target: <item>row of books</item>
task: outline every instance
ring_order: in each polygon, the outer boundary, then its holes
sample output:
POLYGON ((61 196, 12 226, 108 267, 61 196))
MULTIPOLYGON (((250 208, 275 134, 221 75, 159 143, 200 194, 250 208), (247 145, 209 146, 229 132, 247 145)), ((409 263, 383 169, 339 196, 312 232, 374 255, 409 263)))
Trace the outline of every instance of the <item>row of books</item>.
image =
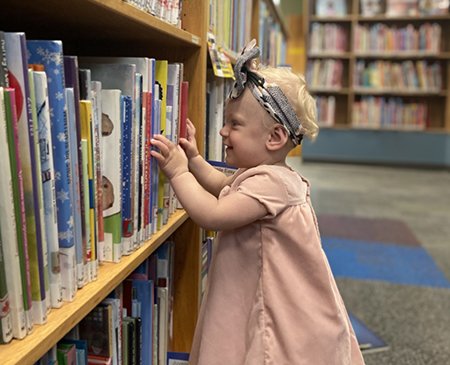
POLYGON ((354 47, 355 51, 368 52, 388 52, 392 51, 411 52, 424 52, 432 54, 438 54, 441 50, 441 40, 442 28, 440 24, 427 22, 417 27, 412 24, 409 24, 403 27, 390 26, 382 23, 377 23, 372 25, 362 24, 357 24, 355 29, 354 42, 354 47))
POLYGON ((282 30, 282 26, 274 14, 270 10, 265 1, 260 1, 259 12, 259 34, 258 42, 261 49, 261 63, 274 66, 286 64, 286 51, 287 47, 286 38, 282 30))
POLYGON ((72 329, 42 358, 38 361, 36 365, 48 365, 53 364, 66 365, 92 365, 96 364, 111 365, 166 365, 173 331, 173 295, 174 245, 170 239, 164 243, 98 305, 72 329))
POLYGON ((404 130, 424 130, 427 124, 428 110, 426 103, 405 102, 402 98, 390 98, 369 96, 362 98, 354 103, 352 111, 352 126, 360 128, 378 128, 404 130))
POLYGON ((153 15, 162 20, 176 27, 181 28, 182 14, 182 0, 122 0, 149 14, 153 15))
POLYGON ((331 127, 335 125, 335 120, 336 100, 335 96, 331 95, 329 96, 316 96, 317 116, 317 122, 319 126, 324 127, 331 127))
POLYGON ((222 138, 219 133, 224 123, 224 117, 225 103, 233 84, 233 80, 216 77, 212 74, 208 74, 207 83, 207 117, 206 128, 205 149, 205 153, 207 160, 216 161, 224 161, 224 150, 222 140, 222 138))
POLYGON ((1 343, 8 343, 12 337, 20 339, 32 331, 34 324, 45 324, 49 310, 75 298, 77 290, 96 278, 98 265, 105 261, 119 262, 123 254, 130 254, 168 221, 169 215, 179 206, 176 197, 154 159, 150 157, 151 135, 161 132, 174 141, 184 133, 187 112, 188 82, 183 80, 183 64, 148 58, 95 58, 64 55, 62 42, 57 40, 27 40, 24 33, 0 32, 1 59, 0 86, 0 147, 2 155, 0 162, 0 252, 0 294, 3 313, 0 336, 1 343))
POLYGON ((348 10, 347 7, 347 0, 315 0, 315 15, 320 17, 321 16, 339 17, 347 15, 348 10))
POLYGON ((385 7, 386 8, 385 12, 387 16, 400 16, 407 15, 411 16, 424 15, 429 15, 444 14, 448 13, 449 4, 449 0, 387 0, 385 7))
POLYGON ((216 41, 218 45, 234 52, 239 52, 245 46, 247 42, 251 40, 251 31, 252 13, 253 1, 259 1, 257 0, 209 0, 209 31, 213 33, 216 37, 216 41))
POLYGON ((309 53, 328 52, 348 52, 348 38, 349 40, 348 28, 338 24, 330 23, 321 23, 313 22, 311 26, 309 48, 309 53))
POLYGON ((354 86, 383 90, 400 90, 434 92, 439 92, 442 88, 442 68, 440 62, 429 62, 421 60, 414 62, 410 60, 399 62, 381 61, 367 62, 361 60, 356 63, 354 78, 354 86))
POLYGON ((342 88, 342 82, 344 66, 342 60, 328 59, 323 60, 319 59, 315 59, 307 61, 306 75, 306 79, 308 84, 310 88, 342 88))

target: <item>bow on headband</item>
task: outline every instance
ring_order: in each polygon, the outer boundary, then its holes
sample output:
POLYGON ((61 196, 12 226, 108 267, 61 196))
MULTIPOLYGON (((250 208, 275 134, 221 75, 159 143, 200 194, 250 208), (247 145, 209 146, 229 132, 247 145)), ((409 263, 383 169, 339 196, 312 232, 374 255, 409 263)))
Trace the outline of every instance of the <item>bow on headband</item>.
POLYGON ((229 96, 233 99, 238 98, 247 86, 256 99, 271 116, 286 129, 291 139, 295 145, 299 145, 303 137, 301 124, 295 112, 281 88, 275 85, 266 83, 265 79, 258 74, 256 70, 256 63, 259 59, 260 54, 260 50, 256 45, 254 38, 250 43, 245 46, 234 67, 235 82, 229 96))

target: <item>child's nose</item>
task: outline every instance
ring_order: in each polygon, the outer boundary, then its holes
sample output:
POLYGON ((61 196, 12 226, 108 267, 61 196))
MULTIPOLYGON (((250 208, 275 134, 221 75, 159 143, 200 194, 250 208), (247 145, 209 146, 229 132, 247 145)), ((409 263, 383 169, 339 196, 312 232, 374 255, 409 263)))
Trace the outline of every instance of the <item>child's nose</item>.
POLYGON ((219 133, 222 137, 226 137, 228 134, 228 129, 225 123, 221 129, 219 133))

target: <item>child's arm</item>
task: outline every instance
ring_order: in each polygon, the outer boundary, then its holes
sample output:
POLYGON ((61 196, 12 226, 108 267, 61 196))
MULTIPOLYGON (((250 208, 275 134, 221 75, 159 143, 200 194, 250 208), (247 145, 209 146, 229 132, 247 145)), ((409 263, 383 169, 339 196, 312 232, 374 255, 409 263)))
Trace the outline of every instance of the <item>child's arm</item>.
POLYGON ((267 210, 260 202, 244 194, 231 194, 219 200, 200 185, 192 173, 188 170, 188 163, 186 155, 180 147, 175 145, 162 135, 155 135, 152 144, 158 148, 161 152, 151 151, 152 156, 156 158, 161 168, 168 178, 175 192, 183 207, 194 221, 205 229, 217 230, 232 229, 248 224, 261 218, 267 215, 267 210))
POLYGON ((230 178, 210 165, 209 163, 205 161, 198 151, 195 135, 196 131, 194 126, 191 121, 187 118, 187 139, 181 138, 179 142, 181 146, 184 150, 189 161, 189 169, 201 185, 209 192, 215 196, 218 197, 221 190, 228 182, 230 178))

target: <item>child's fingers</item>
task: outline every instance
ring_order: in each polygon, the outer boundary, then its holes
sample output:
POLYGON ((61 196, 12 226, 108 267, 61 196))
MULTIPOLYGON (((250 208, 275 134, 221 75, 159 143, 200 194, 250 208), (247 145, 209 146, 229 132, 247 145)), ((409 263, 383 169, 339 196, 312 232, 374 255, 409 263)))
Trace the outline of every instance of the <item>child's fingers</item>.
POLYGON ((159 152, 152 150, 150 152, 151 156, 152 156, 156 159, 158 163, 163 163, 165 160, 164 156, 159 153, 159 152))
POLYGON ((158 148, 163 156, 166 156, 169 152, 170 151, 169 146, 162 141, 154 138, 152 140, 151 138, 151 143, 153 146, 158 148))

